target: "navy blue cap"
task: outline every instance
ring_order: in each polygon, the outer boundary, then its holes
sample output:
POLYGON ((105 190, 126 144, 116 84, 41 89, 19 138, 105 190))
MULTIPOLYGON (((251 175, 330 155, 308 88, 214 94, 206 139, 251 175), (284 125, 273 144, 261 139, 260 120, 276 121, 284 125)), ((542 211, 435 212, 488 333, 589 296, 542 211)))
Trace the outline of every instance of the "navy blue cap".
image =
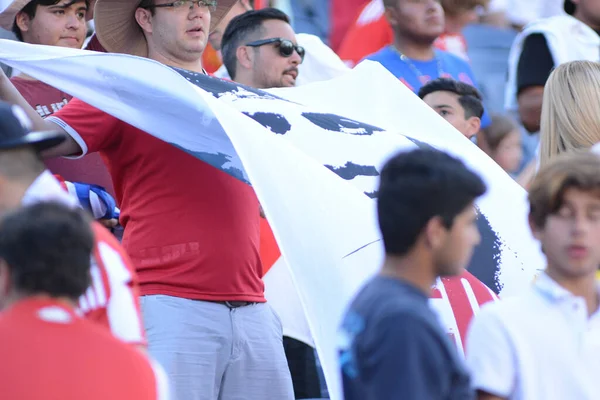
POLYGON ((13 105, 0 101, 0 150, 12 149, 27 146, 32 146, 35 150, 39 152, 55 146, 63 142, 66 138, 62 132, 54 131, 44 131, 36 132, 32 131, 32 123, 22 108, 16 105, 13 105))

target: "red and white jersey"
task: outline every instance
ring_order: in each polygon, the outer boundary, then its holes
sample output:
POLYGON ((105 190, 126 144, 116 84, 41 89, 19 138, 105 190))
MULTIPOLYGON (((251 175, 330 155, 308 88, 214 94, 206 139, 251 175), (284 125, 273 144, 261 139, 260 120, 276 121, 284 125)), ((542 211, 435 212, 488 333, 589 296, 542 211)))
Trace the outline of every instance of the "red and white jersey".
MULTIPOLYGON (((139 285, 137 276, 129 258, 116 238, 106 229, 95 221, 92 226, 95 237, 95 245, 92 258, 91 267, 92 284, 85 294, 80 298, 79 311, 88 319, 96 322, 111 330, 114 336, 128 343, 140 345, 146 345, 139 301, 139 285)), ((64 184, 49 172, 45 170, 27 190, 22 201, 23 205, 31 204, 43 201, 55 201, 74 207, 78 206, 78 199, 69 194, 64 184)))
POLYGON ((93 229, 96 241, 93 253, 91 269, 92 284, 79 301, 79 309, 86 318, 99 323, 109 328, 116 337, 126 342, 136 344, 146 344, 142 321, 139 300, 139 289, 135 272, 128 257, 114 236, 99 223, 93 222, 93 229))

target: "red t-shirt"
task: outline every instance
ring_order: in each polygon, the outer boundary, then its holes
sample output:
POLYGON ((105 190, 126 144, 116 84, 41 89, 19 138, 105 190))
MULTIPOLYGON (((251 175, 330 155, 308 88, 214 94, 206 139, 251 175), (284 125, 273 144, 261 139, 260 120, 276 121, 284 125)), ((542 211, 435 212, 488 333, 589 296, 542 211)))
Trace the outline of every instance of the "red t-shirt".
POLYGON ((259 207, 257 198, 251 187, 173 146, 111 116, 77 99, 73 100, 50 119, 62 126, 77 140, 85 153, 99 151, 106 161, 115 185, 116 197, 121 207, 121 223, 125 228, 122 244, 137 270, 142 295, 161 294, 200 300, 264 302, 264 288, 259 250, 259 207))
MULTIPOLYGON (((74 160, 70 160, 62 158, 45 159, 46 166, 52 173, 60 175, 68 181, 89 183, 99 185, 105 188, 113 197, 115 195, 111 178, 103 161, 98 154, 91 154, 80 159, 74 160)), ((72 96, 53 87, 41 81, 21 78, 17 76, 10 80, 25 99, 39 114, 43 119, 59 110, 71 100, 72 96)))
POLYGON ((62 303, 50 298, 30 298, 16 303, 0 315, 0 352, 3 361, 0 365, 0 396, 4 399, 117 400, 153 400, 166 398, 166 379, 162 371, 138 350, 127 345, 114 338, 109 332, 93 323, 77 316, 73 309, 62 303))

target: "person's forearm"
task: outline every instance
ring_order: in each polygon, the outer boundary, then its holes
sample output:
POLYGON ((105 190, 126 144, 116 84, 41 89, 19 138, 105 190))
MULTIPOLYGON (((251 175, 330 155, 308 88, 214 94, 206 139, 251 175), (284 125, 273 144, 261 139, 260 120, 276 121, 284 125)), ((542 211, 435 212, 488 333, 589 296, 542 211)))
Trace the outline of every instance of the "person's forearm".
POLYGON ((41 117, 28 103, 15 87, 7 76, 0 70, 0 98, 1 100, 11 104, 15 104, 21 107, 26 113, 33 124, 33 130, 47 130, 49 127, 49 123, 44 121, 41 117))

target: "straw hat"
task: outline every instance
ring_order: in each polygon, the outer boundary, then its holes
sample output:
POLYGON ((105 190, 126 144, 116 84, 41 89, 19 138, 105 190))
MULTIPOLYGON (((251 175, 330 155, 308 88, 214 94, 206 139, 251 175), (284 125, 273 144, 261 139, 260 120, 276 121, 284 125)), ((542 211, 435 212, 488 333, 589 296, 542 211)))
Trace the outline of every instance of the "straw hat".
MULTIPOLYGON (((95 28, 98 39, 104 48, 109 52, 130 54, 143 57, 147 57, 147 43, 142 31, 135 19, 135 12, 142 0, 98 0, 96 4, 94 14, 95 28)), ((218 0, 216 10, 211 12, 211 20, 210 31, 212 31, 225 16, 237 0, 218 0)))
POLYGON ((5 10, 0 13, 0 27, 1 27, 9 31, 11 31, 15 22, 16 16, 31 0, 14 0, 8 6, 5 10))

